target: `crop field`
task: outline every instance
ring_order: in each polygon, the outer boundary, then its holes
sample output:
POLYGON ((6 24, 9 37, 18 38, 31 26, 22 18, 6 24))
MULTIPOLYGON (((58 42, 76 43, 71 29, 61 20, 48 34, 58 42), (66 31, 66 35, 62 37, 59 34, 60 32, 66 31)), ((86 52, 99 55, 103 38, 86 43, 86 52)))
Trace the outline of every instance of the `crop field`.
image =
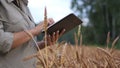
POLYGON ((111 48, 108 48, 108 46, 110 42, 110 33, 108 33, 106 43, 107 43, 105 48, 100 47, 86 46, 82 44, 82 36, 78 36, 81 38, 76 37, 76 34, 75 37, 75 45, 71 45, 71 44, 65 42, 57 43, 54 45, 45 47, 44 49, 37 51, 39 52, 35 54, 24 59, 24 60, 28 60, 33 58, 37 58, 38 61, 37 62, 36 67, 39 68, 120 68, 120 51, 114 48, 117 41, 118 41, 119 37, 116 38, 111 45, 112 45, 111 48), (80 39, 81 44, 78 44, 78 39, 80 39))
POLYGON ((27 57, 27 61, 28 59, 37 58, 38 60, 36 66, 38 68, 120 68, 120 51, 116 49, 112 48, 103 48, 99 47, 87 46, 81 45, 83 46, 74 46, 70 44, 66 43, 61 43, 51 46, 44 48, 46 49, 41 50, 36 54, 33 55, 29 57, 27 57), (46 51, 47 49, 47 53, 46 55, 46 51))
POLYGON ((39 52, 36 57, 38 59, 37 66, 36 64, 37 68, 120 68, 120 51, 115 49, 111 49, 96 47, 79 46, 73 46, 69 44, 65 43, 64 44, 60 44, 57 46, 55 45, 47 48, 47 53, 48 53, 46 56, 46 51, 45 49, 41 51, 42 55, 39 55, 39 52))

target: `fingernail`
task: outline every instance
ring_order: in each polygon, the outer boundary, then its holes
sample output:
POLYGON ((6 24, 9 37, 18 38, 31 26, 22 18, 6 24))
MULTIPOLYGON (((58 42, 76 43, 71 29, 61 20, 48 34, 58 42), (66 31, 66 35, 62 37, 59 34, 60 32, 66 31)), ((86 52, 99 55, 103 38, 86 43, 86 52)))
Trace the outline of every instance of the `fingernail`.
POLYGON ((56 32, 59 33, 59 30, 56 32))
POLYGON ((55 35, 55 31, 53 34, 55 35))
POLYGON ((63 30, 66 31, 66 29, 63 30))

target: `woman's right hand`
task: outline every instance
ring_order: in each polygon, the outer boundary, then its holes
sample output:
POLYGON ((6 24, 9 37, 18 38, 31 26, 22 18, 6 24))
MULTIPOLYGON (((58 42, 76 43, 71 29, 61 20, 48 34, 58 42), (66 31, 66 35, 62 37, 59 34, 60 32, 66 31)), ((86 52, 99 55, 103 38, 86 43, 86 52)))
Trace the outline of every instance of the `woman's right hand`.
MULTIPOLYGON (((36 36, 41 33, 44 27, 44 21, 43 21, 39 23, 36 27, 31 30, 33 34, 33 36, 36 36)), ((54 23, 54 20, 52 18, 48 18, 47 20, 48 24, 48 26, 54 23)))

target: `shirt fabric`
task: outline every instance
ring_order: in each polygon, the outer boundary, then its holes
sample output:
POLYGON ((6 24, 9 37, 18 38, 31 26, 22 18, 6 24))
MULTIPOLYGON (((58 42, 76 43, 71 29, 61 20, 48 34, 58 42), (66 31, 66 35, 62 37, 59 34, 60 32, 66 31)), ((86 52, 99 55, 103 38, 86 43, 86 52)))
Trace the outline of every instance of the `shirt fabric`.
POLYGON ((15 0, 0 0, 0 68, 35 68, 36 60, 35 58, 25 61, 23 61, 24 58, 33 54, 37 52, 37 48, 36 50, 35 45, 33 41, 31 40, 20 46, 14 49, 11 49, 11 48, 13 41, 13 33, 25 30, 27 30, 31 29, 35 27, 35 24, 33 19, 27 6, 28 0, 19 0, 20 2, 20 7, 22 8, 17 7, 13 2, 15 0))

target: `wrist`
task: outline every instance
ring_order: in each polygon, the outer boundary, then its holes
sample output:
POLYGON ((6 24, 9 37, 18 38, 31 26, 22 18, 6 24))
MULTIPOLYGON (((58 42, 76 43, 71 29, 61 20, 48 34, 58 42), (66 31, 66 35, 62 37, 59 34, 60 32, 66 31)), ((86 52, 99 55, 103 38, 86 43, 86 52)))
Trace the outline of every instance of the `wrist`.
POLYGON ((38 34, 37 30, 34 28, 28 31, 34 36, 37 36, 38 34))
POLYGON ((43 23, 38 24, 37 26, 30 30, 31 34, 34 36, 36 36, 42 32, 43 27, 43 23))

